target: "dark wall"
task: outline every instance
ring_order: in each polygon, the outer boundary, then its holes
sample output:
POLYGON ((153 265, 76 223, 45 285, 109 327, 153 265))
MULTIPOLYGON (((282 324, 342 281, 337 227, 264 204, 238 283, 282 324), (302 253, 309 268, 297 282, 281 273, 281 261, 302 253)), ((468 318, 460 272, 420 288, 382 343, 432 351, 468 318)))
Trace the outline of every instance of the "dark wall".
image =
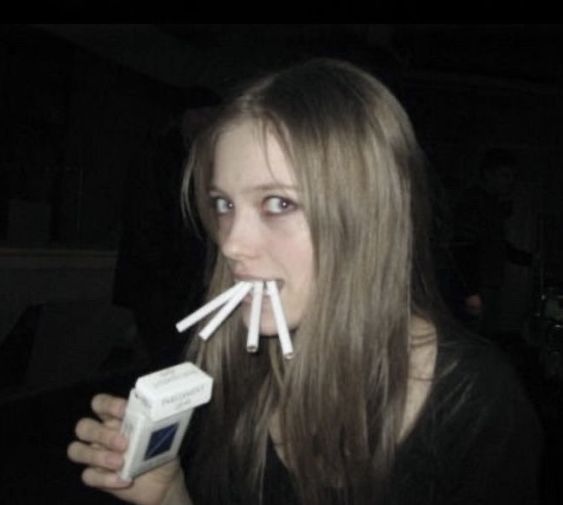
POLYGON ((0 31, 0 179, 0 243, 9 246, 51 246, 115 249, 119 233, 120 211, 125 172, 134 155, 142 146, 152 129, 162 124, 170 107, 170 96, 174 96, 172 87, 140 74, 35 29, 4 24, 0 31))

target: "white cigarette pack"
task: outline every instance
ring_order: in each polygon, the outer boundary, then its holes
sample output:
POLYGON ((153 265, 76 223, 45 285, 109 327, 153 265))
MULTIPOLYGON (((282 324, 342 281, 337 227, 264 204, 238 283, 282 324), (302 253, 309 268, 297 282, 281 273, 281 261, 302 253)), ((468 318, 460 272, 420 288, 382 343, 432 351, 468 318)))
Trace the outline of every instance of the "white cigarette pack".
POLYGON ((129 443, 125 456, 125 462, 120 474, 122 478, 128 480, 171 460, 176 456, 194 409, 210 400, 212 389, 212 378, 192 363, 186 362, 138 378, 134 387, 131 391, 121 431, 129 438, 129 443))

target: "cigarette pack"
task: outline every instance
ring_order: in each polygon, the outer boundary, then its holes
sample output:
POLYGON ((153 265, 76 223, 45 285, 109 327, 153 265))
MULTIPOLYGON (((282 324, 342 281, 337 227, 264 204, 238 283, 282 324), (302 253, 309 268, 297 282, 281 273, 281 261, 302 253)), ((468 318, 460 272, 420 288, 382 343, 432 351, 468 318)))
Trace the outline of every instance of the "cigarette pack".
POLYGON ((171 460, 176 456, 194 409, 210 400, 212 389, 212 378, 192 363, 186 362, 138 378, 134 387, 130 392, 128 403, 121 430, 130 440, 125 456, 125 462, 120 474, 122 478, 128 480, 171 460))

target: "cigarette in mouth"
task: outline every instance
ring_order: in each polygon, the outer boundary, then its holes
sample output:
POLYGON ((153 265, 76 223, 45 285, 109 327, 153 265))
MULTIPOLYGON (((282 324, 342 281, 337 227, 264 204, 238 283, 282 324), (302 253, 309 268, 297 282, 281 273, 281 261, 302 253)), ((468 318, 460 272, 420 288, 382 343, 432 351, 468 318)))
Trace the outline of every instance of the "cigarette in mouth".
POLYGON ((276 281, 267 281, 267 289, 270 296, 274 317, 282 350, 282 353, 286 359, 291 359, 294 355, 292 343, 282 306, 276 281))
POLYGON ((239 282, 210 301, 177 323, 176 326, 178 332, 183 332, 198 322, 212 312, 225 304, 236 294, 238 289, 241 289, 243 285, 250 284, 246 282, 239 282))
POLYGON ((261 281, 258 282, 254 282, 252 303, 248 330, 246 347, 248 352, 257 352, 259 340, 259 331, 261 311, 263 293, 264 283, 261 281))
POLYGON ((252 290, 252 300, 246 347, 248 352, 257 352, 259 343, 261 310, 264 292, 269 296, 283 357, 290 360, 294 355, 294 351, 276 280, 265 281, 259 281, 250 282, 244 281, 239 282, 216 297, 180 321, 176 325, 178 332, 184 331, 198 322, 214 311, 220 309, 198 334, 203 340, 207 340, 235 309, 242 301, 247 294, 252 290))
POLYGON ((198 334, 203 340, 207 340, 210 336, 238 305, 249 292, 252 288, 252 283, 248 282, 243 282, 237 288, 230 298, 217 313, 198 334))

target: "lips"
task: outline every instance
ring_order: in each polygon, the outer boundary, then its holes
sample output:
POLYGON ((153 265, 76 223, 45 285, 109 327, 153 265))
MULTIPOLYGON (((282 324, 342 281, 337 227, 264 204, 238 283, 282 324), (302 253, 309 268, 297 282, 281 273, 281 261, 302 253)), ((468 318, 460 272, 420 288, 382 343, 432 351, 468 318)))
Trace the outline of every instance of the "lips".
MULTIPOLYGON (((234 281, 239 282, 243 281, 246 282, 264 282, 272 280, 272 277, 268 277, 262 278, 263 277, 243 276, 236 276, 234 281)), ((242 301, 243 304, 251 304, 253 297, 253 291, 250 291, 249 293, 242 301)), ((263 301, 269 301, 269 296, 268 289, 264 285, 263 297, 263 301)), ((281 291, 285 283, 283 280, 274 278, 277 284, 279 291, 281 291)))
POLYGON ((280 291, 283 287, 285 283, 282 279, 277 278, 273 277, 265 277, 245 275, 234 275, 235 283, 240 282, 260 282, 260 281, 265 283, 266 281, 275 280, 280 291))

